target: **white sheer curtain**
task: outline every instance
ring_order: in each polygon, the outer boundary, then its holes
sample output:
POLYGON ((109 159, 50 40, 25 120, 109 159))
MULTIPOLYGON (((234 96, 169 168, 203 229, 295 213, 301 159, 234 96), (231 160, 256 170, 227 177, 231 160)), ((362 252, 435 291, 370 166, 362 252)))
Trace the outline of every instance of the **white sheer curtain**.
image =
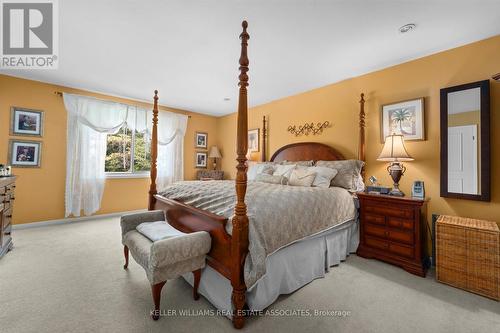
MULTIPOLYGON (((183 166, 184 138, 186 131, 188 119, 187 115, 178 114, 166 111, 159 111, 158 120, 158 132, 157 187, 160 190, 172 183, 184 179, 183 166)), ((152 125, 152 110, 137 108, 133 110, 129 110, 129 114, 127 122, 129 124, 135 123, 135 125, 127 125, 132 128, 141 133, 146 133, 147 140, 151 141, 152 125)))
MULTIPOLYGON (((159 191, 172 183, 184 179, 184 167, 183 163, 184 143, 184 137, 186 132, 188 116, 169 112, 160 111, 158 118, 158 155, 157 166, 158 170, 157 179, 157 187, 159 191)), ((152 122, 148 122, 148 134, 151 133, 152 122)))
POLYGON ((115 133, 126 123, 128 112, 128 106, 123 104, 99 100, 82 96, 68 94, 64 93, 63 98, 68 115, 67 122, 67 158, 65 204, 65 216, 79 216, 82 209, 85 215, 90 215, 96 212, 100 207, 104 187, 105 175, 104 167, 106 152, 107 135, 115 133))
MULTIPOLYGON (((86 216, 95 213, 100 207, 104 188, 105 176, 104 164, 105 166, 107 135, 117 133, 122 126, 126 124, 130 129, 144 133, 150 138, 152 123, 152 111, 133 106, 65 93, 63 97, 65 106, 68 113, 67 130, 67 156, 65 206, 65 216, 80 216, 81 209, 86 216)), ((184 115, 160 111, 158 125, 158 189, 162 189, 166 185, 183 179, 183 147, 188 117, 184 115)))

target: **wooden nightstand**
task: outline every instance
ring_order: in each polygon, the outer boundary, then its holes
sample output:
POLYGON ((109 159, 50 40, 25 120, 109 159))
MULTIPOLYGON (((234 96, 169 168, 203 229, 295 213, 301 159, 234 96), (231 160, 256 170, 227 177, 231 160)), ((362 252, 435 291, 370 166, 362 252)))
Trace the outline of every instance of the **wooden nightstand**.
POLYGON ((199 170, 197 173, 197 179, 200 180, 223 180, 224 176, 224 171, 220 170, 199 170))
POLYGON ((423 261, 426 230, 421 219, 422 215, 421 210, 427 201, 418 199, 361 193, 357 195, 360 201, 360 244, 356 253, 361 257, 378 259, 401 267, 410 273, 425 277, 426 267, 423 261))

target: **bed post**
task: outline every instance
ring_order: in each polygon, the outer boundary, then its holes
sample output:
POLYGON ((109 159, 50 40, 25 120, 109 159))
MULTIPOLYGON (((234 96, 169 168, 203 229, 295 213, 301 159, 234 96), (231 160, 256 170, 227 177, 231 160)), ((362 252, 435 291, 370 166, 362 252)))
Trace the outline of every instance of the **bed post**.
POLYGON ((246 287, 244 279, 244 266, 245 260, 248 250, 248 224, 247 207, 245 203, 245 197, 247 186, 247 173, 246 156, 248 144, 247 94, 249 61, 247 55, 247 48, 249 36, 246 30, 248 25, 246 21, 242 22, 243 31, 240 35, 241 43, 241 53, 239 61, 240 66, 239 85, 239 97, 237 127, 237 161, 236 190, 237 200, 235 208, 235 213, 232 222, 233 227, 232 232, 231 253, 232 267, 231 275, 233 314, 233 324, 235 328, 242 328, 244 324, 244 308, 246 300, 246 287))
POLYGON ((158 112, 158 91, 155 89, 154 102, 152 124, 151 150, 151 167, 150 174, 151 180, 149 194, 148 210, 154 210, 155 199, 154 195, 157 194, 156 182, 157 172, 157 151, 158 141, 157 134, 158 112))
MULTIPOLYGON (((365 151, 366 146, 365 145, 365 113, 364 106, 365 102, 364 97, 364 93, 361 93, 361 97, 359 103, 360 103, 359 118, 359 139, 358 158, 359 160, 364 161, 366 160, 365 151)), ((363 180, 365 180, 365 167, 363 167, 362 174, 363 180)))
POLYGON ((261 158, 262 162, 265 162, 267 158, 266 145, 267 130, 266 127, 266 117, 264 114, 263 119, 262 138, 262 156, 261 158))

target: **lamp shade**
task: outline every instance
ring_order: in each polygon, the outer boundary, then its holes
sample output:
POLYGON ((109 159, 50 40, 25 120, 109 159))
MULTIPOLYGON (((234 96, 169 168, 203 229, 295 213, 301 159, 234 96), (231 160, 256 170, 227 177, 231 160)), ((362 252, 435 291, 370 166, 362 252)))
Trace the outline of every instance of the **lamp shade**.
POLYGON ((403 135, 399 134, 393 134, 386 137, 386 140, 382 151, 377 160, 380 161, 398 162, 399 161, 410 161, 414 160, 408 153, 404 145, 404 139, 403 135))
POLYGON ((209 153, 209 158, 221 158, 222 156, 217 146, 212 146, 209 153))

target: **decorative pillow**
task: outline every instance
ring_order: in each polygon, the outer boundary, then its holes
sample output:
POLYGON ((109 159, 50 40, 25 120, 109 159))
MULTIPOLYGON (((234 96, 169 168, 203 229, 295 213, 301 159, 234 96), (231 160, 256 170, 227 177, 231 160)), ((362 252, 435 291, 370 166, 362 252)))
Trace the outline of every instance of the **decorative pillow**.
POLYGON ((293 164, 298 166, 302 166, 311 167, 314 165, 314 161, 313 160, 303 161, 289 161, 285 160, 281 162, 278 164, 285 165, 291 165, 293 164))
POLYGON ((337 174, 332 180, 331 185, 341 187, 354 192, 359 188, 359 181, 362 169, 364 165, 364 161, 354 160, 341 160, 337 161, 318 161, 315 166, 328 167, 337 170, 337 174))
POLYGON ((331 186, 331 182, 337 174, 339 172, 335 169, 326 167, 316 166, 314 167, 310 167, 307 169, 311 172, 315 172, 316 176, 312 184, 312 186, 317 187, 321 187, 328 188, 331 186))
POLYGON ((268 183, 275 184, 287 185, 288 181, 288 179, 287 178, 283 176, 266 174, 262 173, 263 174, 258 174, 255 179, 255 181, 268 183))
POLYGON ((289 179, 292 172, 296 167, 295 163, 290 165, 275 165, 273 175, 278 176, 283 176, 289 179))
POLYGON ((255 180, 256 176, 259 174, 265 174, 272 175, 274 171, 274 167, 272 164, 266 163, 251 163, 247 172, 247 179, 250 181, 255 180))
POLYGON ((314 181, 314 180, 316 176, 316 172, 312 171, 310 171, 310 168, 297 168, 293 170, 289 179, 288 185, 295 186, 299 186, 310 187, 314 181))

